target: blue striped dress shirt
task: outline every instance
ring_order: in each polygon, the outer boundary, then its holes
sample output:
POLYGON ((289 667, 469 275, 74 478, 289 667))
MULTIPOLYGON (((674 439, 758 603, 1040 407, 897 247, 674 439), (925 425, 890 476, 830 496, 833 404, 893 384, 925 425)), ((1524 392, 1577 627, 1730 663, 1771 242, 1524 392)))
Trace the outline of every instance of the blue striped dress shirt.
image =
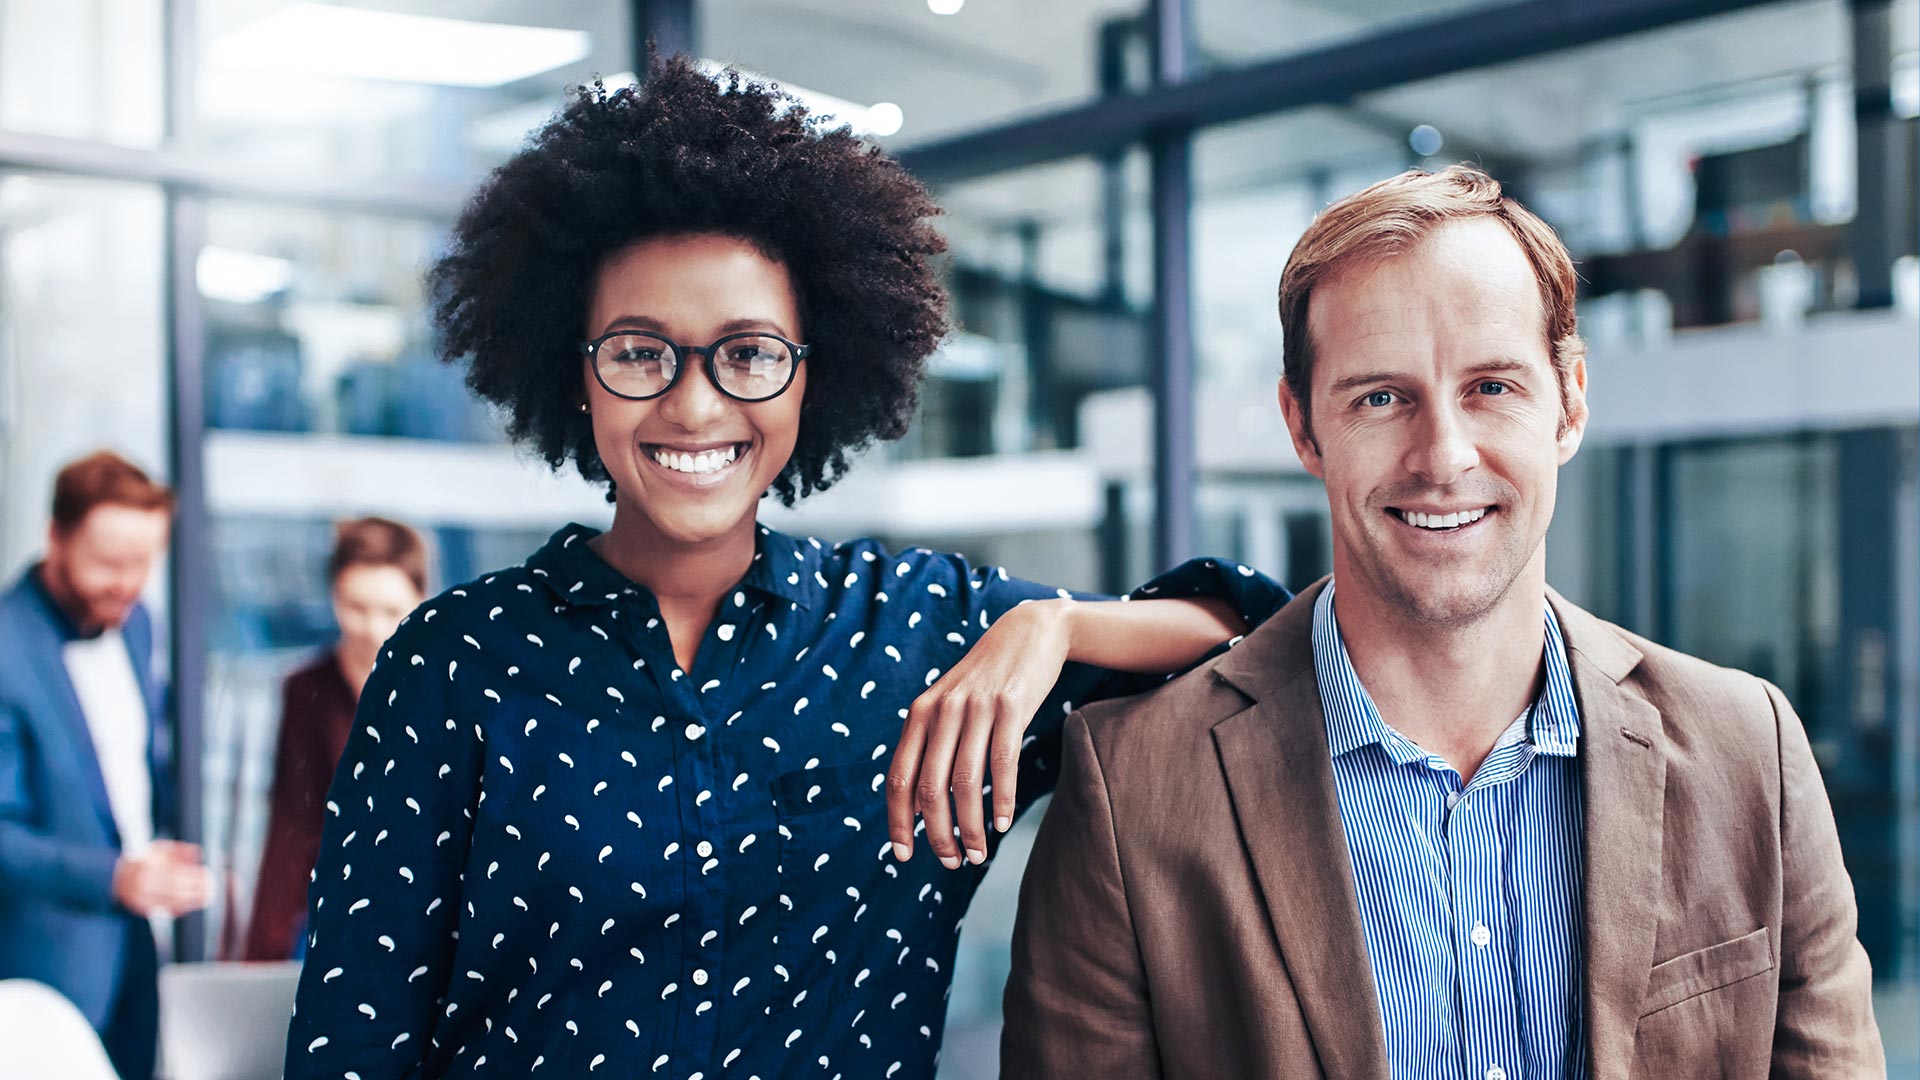
POLYGON ((1582 901, 1583 803, 1578 758, 1579 718, 1561 633, 1550 607, 1545 610, 1545 685, 1534 704, 1509 726, 1468 784, 1448 762, 1413 743, 1384 722, 1350 662, 1335 616, 1333 583, 1328 583, 1313 612, 1313 649, 1339 808, 1353 868, 1360 917, 1381 1011, 1394 1080, 1586 1078, 1588 1069, 1582 1012, 1582 901))

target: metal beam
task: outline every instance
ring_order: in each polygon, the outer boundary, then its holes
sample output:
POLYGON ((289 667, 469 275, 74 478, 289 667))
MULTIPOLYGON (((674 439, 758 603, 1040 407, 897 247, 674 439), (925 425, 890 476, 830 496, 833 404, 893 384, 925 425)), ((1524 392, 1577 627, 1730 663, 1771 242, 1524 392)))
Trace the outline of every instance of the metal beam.
POLYGON ((384 180, 375 186, 362 181, 314 182, 280 173, 239 170, 208 155, 171 149, 138 149, 95 142, 19 132, 0 132, 0 169, 160 184, 172 192, 374 214, 448 220, 457 214, 470 192, 469 185, 384 180))
MULTIPOLYGON (((1153 463, 1155 510, 1153 546, 1156 570, 1194 555, 1196 520, 1195 362, 1193 353, 1192 208, 1192 130, 1180 126, 1166 126, 1149 133, 1153 243, 1154 312, 1151 392, 1154 400, 1153 463)), ((1153 0, 1149 10, 1154 84, 1164 92, 1179 86, 1188 75, 1189 39, 1186 0, 1153 0)))
POLYGON ((646 73, 650 47, 663 57, 679 54, 696 56, 699 43, 694 0, 630 0, 632 44, 635 71, 646 73))
POLYGON ((1891 0, 1854 0, 1850 6, 1852 59, 1855 99, 1857 182, 1857 208, 1850 226, 1849 247, 1858 286, 1858 308, 1884 308, 1893 306, 1893 262, 1903 246, 1896 232, 1907 227, 1912 216, 1906 208, 1916 193, 1907 189, 1908 163, 1905 158, 1905 128, 1893 111, 1891 77, 1893 20, 1891 0))
POLYGON ((1342 103, 1359 94, 1773 2, 1762 0, 1530 0, 1430 21, 1316 51, 1275 59, 1129 95, 1102 99, 1019 122, 902 150, 899 156, 909 169, 926 179, 948 182, 1080 155, 1095 155, 1144 141, 1156 130, 1191 128, 1240 120, 1310 105, 1342 103))

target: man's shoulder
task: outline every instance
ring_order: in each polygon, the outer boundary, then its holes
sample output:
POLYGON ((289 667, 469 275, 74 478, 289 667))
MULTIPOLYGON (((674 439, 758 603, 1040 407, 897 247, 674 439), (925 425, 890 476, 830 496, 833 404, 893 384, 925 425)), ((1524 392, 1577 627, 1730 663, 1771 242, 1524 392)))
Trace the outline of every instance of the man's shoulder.
POLYGON ((1769 756, 1777 746, 1779 716, 1768 684, 1761 677, 1677 650, 1581 611, 1578 632, 1567 635, 1568 652, 1603 657, 1598 666, 1603 674, 1615 674, 1621 686, 1659 710, 1667 737, 1677 745, 1711 747, 1724 750, 1743 745, 1763 748, 1769 756), (1607 670, 1613 654, 1622 647, 1637 656, 1628 671, 1614 673, 1607 670))
POLYGON ((1211 731, 1223 721, 1252 706, 1253 701, 1220 670, 1234 653, 1230 650, 1146 693, 1089 704, 1074 714, 1074 719, 1085 723, 1092 746, 1112 781, 1116 770, 1127 771, 1136 765, 1147 774, 1179 768, 1196 756, 1212 759, 1216 753, 1211 731))

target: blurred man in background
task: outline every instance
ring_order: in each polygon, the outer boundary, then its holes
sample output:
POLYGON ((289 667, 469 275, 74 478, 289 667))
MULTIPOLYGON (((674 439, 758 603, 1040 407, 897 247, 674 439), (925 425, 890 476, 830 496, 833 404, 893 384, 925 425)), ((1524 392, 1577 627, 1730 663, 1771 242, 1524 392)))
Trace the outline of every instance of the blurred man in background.
POLYGON ((75 1003, 100 1035, 122 1080, 149 1080, 155 1070, 158 957, 151 919, 175 917, 206 906, 212 886, 197 847, 158 838, 157 831, 169 820, 168 761, 161 693, 153 668, 153 628, 139 599, 168 540, 173 493, 122 457, 102 451, 73 462, 57 474, 46 556, 0 596, 0 978, 28 978, 54 987, 75 1003))
POLYGON ((419 533, 402 523, 378 516, 338 522, 328 569, 333 607, 340 632, 339 641, 289 676, 285 682, 269 822, 243 960, 276 961, 297 958, 299 933, 306 922, 308 880, 319 849, 327 790, 344 749, 361 692, 380 649, 405 616, 424 601, 427 585, 427 546, 419 533))

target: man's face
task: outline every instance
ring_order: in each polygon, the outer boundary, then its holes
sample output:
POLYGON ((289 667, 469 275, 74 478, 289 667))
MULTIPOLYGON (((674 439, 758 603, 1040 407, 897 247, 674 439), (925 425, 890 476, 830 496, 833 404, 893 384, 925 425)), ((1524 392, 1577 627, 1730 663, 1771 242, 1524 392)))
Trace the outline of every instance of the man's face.
POLYGON ((1314 290, 1307 321, 1316 356, 1311 378, 1311 438, 1297 402, 1283 383, 1280 396, 1301 462, 1327 487, 1333 526, 1335 572, 1343 594, 1358 588, 1423 623, 1469 625, 1492 609, 1524 573, 1544 582, 1544 538, 1554 507, 1558 468, 1577 451, 1586 420, 1583 363, 1570 370, 1574 403, 1563 424, 1560 390, 1545 341, 1543 297, 1524 252, 1505 227, 1490 218, 1447 223, 1407 253, 1341 272, 1314 290))
POLYGON ((144 589, 157 560, 166 548, 170 521, 167 512, 108 504, 95 507, 70 531, 55 526, 50 530, 45 572, 49 589, 83 633, 90 633, 122 626, 144 589))

